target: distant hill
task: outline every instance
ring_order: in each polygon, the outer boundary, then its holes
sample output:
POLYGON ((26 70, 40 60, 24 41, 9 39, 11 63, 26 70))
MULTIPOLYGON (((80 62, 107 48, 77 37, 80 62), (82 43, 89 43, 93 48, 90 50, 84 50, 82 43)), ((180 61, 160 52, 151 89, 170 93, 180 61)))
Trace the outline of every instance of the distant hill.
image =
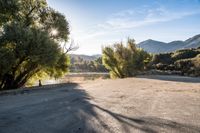
POLYGON ((79 54, 81 55, 77 54, 70 54, 70 58, 73 59, 71 58, 77 59, 75 58, 80 58, 86 61, 93 61, 100 57, 102 56, 99 54, 93 55, 91 56, 87 55, 83 55, 79 54))
POLYGON ((184 41, 174 41, 167 43, 154 40, 150 39, 147 40, 139 43, 138 46, 138 47, 142 48, 146 51, 152 53, 162 53, 175 51, 180 49, 191 48, 195 48, 200 47, 200 34, 198 35, 197 35, 184 41))
POLYGON ((102 63, 102 60, 98 57, 101 57, 101 55, 98 55, 100 54, 90 56, 88 55, 83 55, 71 54, 70 57, 71 61, 70 59, 71 66, 70 64, 70 72, 104 72, 102 73, 108 72, 108 71, 102 63))

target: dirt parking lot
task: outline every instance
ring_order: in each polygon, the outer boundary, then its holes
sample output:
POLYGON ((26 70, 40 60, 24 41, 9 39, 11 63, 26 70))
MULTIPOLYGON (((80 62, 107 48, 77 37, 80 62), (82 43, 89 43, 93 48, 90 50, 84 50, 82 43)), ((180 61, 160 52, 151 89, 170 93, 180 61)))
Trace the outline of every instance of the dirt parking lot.
POLYGON ((134 78, 121 79, 111 80, 112 79, 102 80, 87 81, 77 84, 64 84, 52 87, 47 86, 45 89, 39 89, 24 91, 21 93, 13 93, 0 95, 0 133, 82 133, 95 132, 104 133, 108 132, 115 133, 158 133, 162 132, 171 133, 200 133, 200 79, 195 78, 172 76, 154 76, 145 76, 134 78))

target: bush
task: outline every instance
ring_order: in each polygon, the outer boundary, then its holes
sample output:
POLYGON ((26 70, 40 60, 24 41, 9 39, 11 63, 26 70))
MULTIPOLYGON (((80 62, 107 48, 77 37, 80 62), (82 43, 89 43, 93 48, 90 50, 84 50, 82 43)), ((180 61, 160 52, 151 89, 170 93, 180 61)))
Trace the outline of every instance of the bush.
POLYGON ((192 48, 194 49, 186 49, 180 50, 170 53, 157 54, 153 56, 153 58, 150 64, 151 64, 151 68, 153 68, 158 70, 162 70, 175 71, 173 70, 179 71, 183 74, 181 75, 196 76, 200 76, 200 48, 195 48, 197 49, 192 48))
POLYGON ((161 54, 157 54, 153 56, 152 63, 155 64, 161 63, 164 64, 168 64, 168 65, 173 63, 174 61, 171 57, 172 53, 163 53, 161 54))
POLYGON ((192 58, 196 57, 199 53, 200 55, 200 50, 196 49, 184 49, 186 50, 181 50, 177 51, 172 55, 172 59, 176 61, 178 60, 192 58))
POLYGON ((181 70, 182 74, 182 75, 195 76, 200 76, 200 54, 194 58, 186 59, 182 59, 175 62, 175 64, 176 68, 181 70))
POLYGON ((111 78, 123 78, 133 76, 138 73, 137 72, 145 70, 147 66, 151 59, 151 55, 144 51, 144 50, 137 48, 136 47, 135 41, 132 39, 128 39, 126 46, 123 45, 123 43, 117 43, 112 46, 108 46, 104 48, 103 49, 103 56, 102 61, 103 59, 103 65, 109 70, 111 78))

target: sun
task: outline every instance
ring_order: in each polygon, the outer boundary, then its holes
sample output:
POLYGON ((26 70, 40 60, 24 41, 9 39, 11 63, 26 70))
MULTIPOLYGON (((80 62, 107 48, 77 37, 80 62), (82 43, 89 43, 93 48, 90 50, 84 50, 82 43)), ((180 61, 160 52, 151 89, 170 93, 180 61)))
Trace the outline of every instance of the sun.
POLYGON ((58 30, 56 29, 52 29, 51 31, 51 35, 56 36, 58 34, 58 30))

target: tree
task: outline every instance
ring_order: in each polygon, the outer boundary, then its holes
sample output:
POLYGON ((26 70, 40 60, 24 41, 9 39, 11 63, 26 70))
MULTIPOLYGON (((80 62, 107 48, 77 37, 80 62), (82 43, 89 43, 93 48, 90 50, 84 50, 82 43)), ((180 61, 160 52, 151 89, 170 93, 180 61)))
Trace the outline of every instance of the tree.
POLYGON ((108 71, 103 64, 102 59, 102 57, 97 58, 94 62, 93 60, 94 64, 95 72, 108 72, 108 71))
POLYGON ((6 22, 10 21, 14 19, 15 16, 16 18, 16 12, 20 11, 19 10, 19 1, 17 0, 0 0, 0 17, 1 17, 0 21, 0 25, 2 25, 6 22))
POLYGON ((48 6, 45 0, 0 0, 0 60, 0 89, 14 89, 22 86, 31 78, 39 73, 44 72, 53 77, 57 77, 61 76, 68 71, 69 65, 69 58, 66 51, 58 44, 61 42, 67 42, 69 34, 69 28, 68 23, 63 15, 49 7, 48 6))
POLYGON ((137 48, 134 40, 132 39, 128 39, 126 48, 123 43, 117 43, 112 46, 110 46, 103 48, 103 57, 102 59, 105 66, 110 72, 111 77, 116 78, 116 77, 121 78, 123 78, 133 76, 139 71, 143 71, 148 63, 150 61, 151 57, 148 53, 141 49, 137 48))

